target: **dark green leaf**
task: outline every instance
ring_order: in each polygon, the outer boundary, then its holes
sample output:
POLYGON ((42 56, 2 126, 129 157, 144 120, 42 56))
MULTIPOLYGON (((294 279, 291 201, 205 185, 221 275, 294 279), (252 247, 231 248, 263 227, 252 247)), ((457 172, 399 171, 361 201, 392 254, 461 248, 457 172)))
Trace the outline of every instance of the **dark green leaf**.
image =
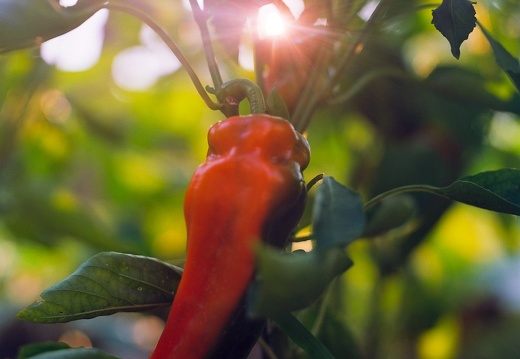
POLYGON ((442 4, 439 7, 432 11, 432 23, 436 28, 450 43, 452 55, 459 60, 460 54, 460 47, 463 41, 465 41, 473 30, 476 24, 475 11, 473 5, 475 3, 467 0, 443 0, 442 4))
POLYGON ((0 3, 0 53, 18 49, 36 46, 44 41, 63 34, 79 26, 101 8, 104 1, 98 0, 80 0, 75 6, 67 8, 61 7, 57 0, 2 0, 0 3))
POLYGON ((298 251, 290 254, 280 252, 268 247, 260 247, 257 254, 258 277, 251 297, 251 311, 253 315, 264 316, 276 315, 302 309, 310 305, 319 298, 329 283, 337 276, 345 271, 351 266, 352 262, 340 248, 334 247, 308 253, 298 251))
POLYGON ((92 348, 70 348, 68 349, 63 349, 46 351, 32 356, 19 356, 18 359, 118 359, 117 357, 109 355, 98 349, 92 348))
MULTIPOLYGON (((441 101, 451 100, 469 107, 475 110, 479 108, 488 108, 495 111, 512 112, 520 115, 520 95, 518 94, 508 99, 501 98, 489 90, 483 75, 472 70, 466 69, 462 67, 449 65, 450 66, 437 66, 423 82, 427 86, 429 90, 441 96, 441 101)), ((443 107, 438 102, 434 102, 436 97, 431 97, 431 104, 420 104, 426 108, 432 106, 438 108, 443 107)), ((456 111, 454 116, 458 119, 459 115, 456 111)), ((451 120, 444 117, 445 122, 451 120)), ((450 111, 449 108, 444 111, 450 111)))
POLYGON ((282 98, 276 89, 273 89, 269 94, 266 101, 268 114, 280 117, 289 120, 290 118, 289 112, 287 106, 282 98))
POLYGON ((81 265, 73 274, 54 286, 44 291, 41 295, 42 300, 36 302, 18 313, 19 318, 39 323, 56 323, 107 315, 122 311, 137 311, 146 310, 156 307, 170 305, 173 300, 174 294, 180 280, 182 269, 152 258, 112 252, 106 252, 93 256, 81 265))
POLYGON ((450 186, 438 189, 436 192, 451 199, 474 206, 498 212, 511 214, 520 215, 520 169, 500 169, 502 170, 484 172, 471 176, 464 177, 451 184, 450 186))
POLYGON ((416 210, 416 204, 412 196, 404 194, 388 198, 382 201, 374 208, 368 211, 367 216, 367 224, 363 233, 363 236, 368 237, 375 236, 383 233, 402 225, 411 218, 416 210))
POLYGON ((336 358, 361 359, 363 358, 360 347, 356 337, 345 322, 343 315, 338 313, 333 316, 329 309, 323 320, 323 325, 318 335, 318 338, 336 358))
POLYGON ((326 347, 295 317, 291 314, 286 314, 275 318, 274 319, 275 321, 286 334, 309 355, 310 359, 334 359, 334 357, 326 347))
POLYGON ((490 44, 492 49, 497 63, 513 82, 516 88, 520 91, 520 61, 509 53, 499 42, 495 40, 487 30, 479 23, 480 27, 490 44))
POLYGON ((23 346, 20 350, 18 354, 17 359, 27 359, 46 352, 61 350, 71 348, 67 344, 59 342, 39 342, 41 343, 36 343, 23 346))
POLYGON ((318 188, 313 209, 313 236, 316 238, 317 248, 324 248, 332 246, 346 246, 353 240, 359 237, 363 231, 365 223, 362 198, 358 193, 340 184, 331 177, 324 177, 323 182, 318 188))

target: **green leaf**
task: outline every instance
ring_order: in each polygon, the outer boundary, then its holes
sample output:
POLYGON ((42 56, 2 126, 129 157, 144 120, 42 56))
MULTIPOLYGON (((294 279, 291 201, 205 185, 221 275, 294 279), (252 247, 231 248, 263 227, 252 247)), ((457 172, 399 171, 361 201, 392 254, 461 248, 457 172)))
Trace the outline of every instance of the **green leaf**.
POLYGON ((20 350, 18 354, 17 359, 25 359, 30 358, 42 353, 71 348, 67 344, 59 342, 39 342, 41 343, 36 343, 23 346, 20 350))
POLYGON ((271 115, 280 117, 289 120, 290 116, 288 108, 283 99, 275 88, 269 94, 266 101, 267 107, 267 113, 271 115))
POLYGON ((307 253, 300 251, 289 253, 283 253, 266 246, 258 248, 257 255, 258 277, 253 286, 250 305, 250 311, 253 315, 262 316, 268 316, 277 315, 305 308, 317 300, 331 281, 350 267, 353 263, 339 247, 332 247, 307 253))
POLYGON ((460 47, 463 41, 465 41, 476 25, 475 10, 473 6, 474 2, 466 0, 443 0, 442 4, 434 10, 432 12, 432 23, 436 28, 450 43, 452 55, 459 60, 460 54, 460 47))
POLYGON ((334 359, 334 357, 326 347, 295 317, 291 314, 286 314, 274 318, 275 321, 282 330, 298 345, 308 354, 311 359, 334 359))
POLYGON ((416 204, 412 196, 404 194, 387 198, 378 203, 377 207, 370 209, 367 213, 367 224, 362 235, 365 237, 370 237, 378 235, 400 226, 407 222, 413 215, 417 209, 416 204))
POLYGON ((319 331, 318 338, 329 351, 337 358, 360 359, 364 358, 361 353, 360 344, 357 339, 357 338, 348 326, 344 318, 344 314, 339 313, 334 314, 328 309, 323 319, 323 325, 319 331))
POLYGON ((40 353, 35 355, 29 356, 19 356, 18 359, 118 359, 116 356, 109 355, 102 351, 98 349, 92 348, 70 348, 66 349, 62 349, 46 351, 40 353))
POLYGON ((45 41, 63 34, 79 26, 101 8, 104 2, 100 0, 80 0, 75 6, 67 8, 61 7, 57 0, 2 0, 0 3, 0 53, 18 49, 36 46, 45 41))
POLYGON ((516 215, 520 215, 520 169, 500 169, 502 170, 484 172, 471 176, 464 177, 458 180, 447 187, 437 189, 436 192, 449 198, 466 204, 498 212, 516 215))
POLYGON ((514 84, 516 88, 520 91, 520 61, 509 53, 499 42, 495 40, 489 32, 479 23, 478 24, 490 44, 494 54, 497 63, 508 76, 514 84))
POLYGON ((35 302, 17 314, 18 318, 38 323, 61 323, 81 319, 91 318, 123 311, 137 311, 146 310, 161 306, 171 305, 177 287, 181 277, 182 269, 152 258, 113 252, 106 252, 95 255, 82 264, 73 274, 54 286, 44 291, 41 295, 42 300, 35 302))
POLYGON ((325 248, 333 246, 345 246, 360 236, 363 231, 365 224, 365 219, 363 207, 363 201, 360 194, 338 183, 331 177, 324 177, 323 182, 318 188, 313 209, 313 236, 315 237, 317 248, 325 248))

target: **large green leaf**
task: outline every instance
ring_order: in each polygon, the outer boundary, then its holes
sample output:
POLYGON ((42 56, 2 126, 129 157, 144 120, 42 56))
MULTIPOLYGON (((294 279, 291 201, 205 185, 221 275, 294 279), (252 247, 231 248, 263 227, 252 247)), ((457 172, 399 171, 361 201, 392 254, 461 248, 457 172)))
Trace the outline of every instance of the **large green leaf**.
POLYGON ((442 4, 434 10, 432 12, 432 23, 436 28, 449 42, 451 47, 451 51, 454 57, 458 59, 460 56, 460 47, 463 41, 465 41, 476 25, 475 10, 473 6, 474 2, 466 0, 443 0, 442 4))
POLYGON ((105 1, 99 0, 79 0, 75 6, 67 8, 61 7, 57 0, 0 0, 0 53, 23 48, 32 47, 37 45, 44 41, 63 34, 79 26, 101 8, 105 1))
POLYGON ((500 169, 502 170, 484 172, 471 176, 464 177, 456 181, 449 186, 433 190, 436 192, 449 198, 466 204, 498 212, 511 214, 520 215, 520 169, 500 169))
POLYGON ((509 53, 498 41, 494 39, 490 33, 479 23, 478 24, 490 44, 494 54, 497 63, 508 76, 514 84, 520 92, 520 61, 509 53))
POLYGON ((92 348, 71 348, 67 345, 63 343, 49 342, 42 343, 38 343, 25 346, 21 349, 17 358, 18 359, 116 359, 118 358, 105 353, 98 349, 92 348))
POLYGON ((107 315, 123 311, 139 311, 161 306, 167 306, 171 304, 182 273, 181 269, 153 258, 113 252, 106 252, 95 255, 82 264, 73 274, 54 286, 44 291, 41 295, 42 300, 37 301, 18 313, 19 318, 38 323, 56 323, 107 315))
POLYGON ((250 310, 252 314, 260 316, 275 316, 304 308, 310 305, 319 298, 332 280, 350 267, 352 263, 343 250, 337 247, 330 247, 326 249, 317 250, 307 253, 300 251, 287 254, 265 246, 259 248, 257 254, 258 277, 254 285, 251 297, 250 310))
POLYGON ((313 209, 313 235, 316 240, 316 244, 317 248, 325 248, 333 246, 346 246, 353 240, 359 237, 363 231, 365 224, 365 217, 363 209, 363 202, 361 196, 356 192, 338 183, 331 177, 323 177, 323 183, 319 186, 313 209))

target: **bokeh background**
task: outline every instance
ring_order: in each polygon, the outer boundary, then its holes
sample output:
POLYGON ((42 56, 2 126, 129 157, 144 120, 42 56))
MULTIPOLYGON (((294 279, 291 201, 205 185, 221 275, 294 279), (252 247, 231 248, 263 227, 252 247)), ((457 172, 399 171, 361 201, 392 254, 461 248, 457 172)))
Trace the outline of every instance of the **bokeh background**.
MULTIPOLYGON (((178 61, 150 29, 126 14, 100 11, 79 29, 43 44, 41 49, 23 50, 0 55, 0 358, 14 358, 21 345, 45 340, 64 341, 74 346, 95 346, 125 358, 145 358, 161 332, 167 309, 151 313, 118 315, 57 325, 34 325, 15 319, 16 312, 37 299, 42 291, 72 273, 79 264, 100 251, 116 251, 146 255, 182 264, 186 237, 182 210, 184 192, 195 168, 205 157, 207 128, 223 116, 206 108, 178 61)), ((324 173, 361 192, 366 199, 392 187, 414 183, 446 185, 463 175, 520 165, 520 99, 517 91, 495 62, 489 44, 477 28, 462 46, 460 61, 452 58, 448 43, 431 24, 431 7, 412 12, 402 10, 425 1, 395 1, 397 15, 369 38, 364 50, 341 80, 345 88, 371 69, 399 70, 401 76, 379 76, 347 101, 325 104, 316 114, 308 132, 313 157, 306 178, 324 173)), ((520 358, 518 339, 520 331, 520 223, 518 218, 417 195, 417 219, 379 237, 357 241, 348 249, 355 265, 336 282, 331 308, 321 335, 334 352, 353 351, 350 341, 353 337, 367 358, 472 359, 520 358)), ((170 33, 206 85, 210 83, 199 33, 186 0, 159 0, 139 5, 170 33)), ((520 53, 520 7, 516 0, 480 0, 475 6, 478 20, 515 56, 520 53)), ((238 63, 227 57, 225 47, 215 47, 224 79, 238 77, 254 78, 251 42, 245 30, 238 63)), ((296 17, 304 9, 303 1, 287 1, 296 17)), ((357 21, 361 24, 375 3, 368 1, 357 21)))

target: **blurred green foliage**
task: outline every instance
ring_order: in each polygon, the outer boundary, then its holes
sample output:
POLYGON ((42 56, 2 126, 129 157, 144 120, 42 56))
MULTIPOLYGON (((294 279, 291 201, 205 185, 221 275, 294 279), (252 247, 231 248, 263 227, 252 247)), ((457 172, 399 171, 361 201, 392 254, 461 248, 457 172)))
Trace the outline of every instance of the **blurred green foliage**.
MULTIPOLYGON (((20 308, 32 302, 42 290, 62 279, 93 254, 107 250, 147 255, 170 260, 182 260, 185 243, 182 197, 192 173, 205 156, 207 128, 223 116, 206 108, 182 69, 165 76, 147 90, 132 91, 121 88, 112 79, 112 64, 118 53, 139 43, 141 24, 125 15, 111 13, 106 25, 102 56, 92 68, 77 73, 65 72, 44 62, 37 50, 26 50, 0 55, 0 308, 20 308)), ((431 9, 397 15, 377 33, 371 33, 361 56, 346 73, 339 87, 345 91, 372 68, 383 72, 365 85, 355 96, 320 109, 307 132, 313 158, 306 172, 307 180, 323 172, 360 191, 366 199, 397 186, 418 183, 443 186, 466 174, 503 167, 519 167, 520 144, 520 97, 504 73, 496 66, 488 42, 477 28, 462 46, 460 61, 451 57, 449 43, 431 26, 431 9)), ((355 265, 333 287, 319 336, 334 352, 365 353, 366 357, 391 359, 510 358, 518 355, 517 340, 520 284, 506 280, 515 273, 504 271, 497 281, 485 280, 501 263, 518 261, 520 226, 516 218, 472 208, 422 194, 413 197, 418 206, 415 219, 400 228, 370 240, 354 242, 349 251, 355 265), (508 302, 510 292, 516 293, 516 308, 508 302), (354 340, 361 344, 360 349, 352 347, 354 340)), ((164 26, 187 55, 205 83, 209 83, 198 32, 188 11, 179 2, 158 1, 148 4, 146 11, 164 26)), ((520 9, 515 0, 495 0, 476 3, 477 19, 513 54, 520 54, 520 9)), ((221 64, 225 77, 254 77, 253 73, 225 59, 221 64)), ((395 1, 396 12, 421 1, 395 1)), ((316 308, 309 309, 304 316, 314 319, 316 308)), ((8 325, 0 323, 0 333, 8 325)))

